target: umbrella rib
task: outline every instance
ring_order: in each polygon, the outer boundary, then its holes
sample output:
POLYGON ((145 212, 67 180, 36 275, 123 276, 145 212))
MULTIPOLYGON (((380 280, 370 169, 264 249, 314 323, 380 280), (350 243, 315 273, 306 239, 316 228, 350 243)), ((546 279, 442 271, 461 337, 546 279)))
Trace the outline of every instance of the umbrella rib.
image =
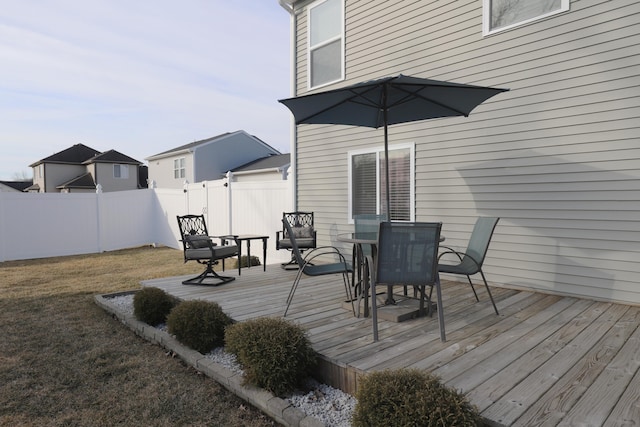
POLYGON ((394 107, 400 105, 412 97, 416 97, 433 104, 456 113, 465 117, 468 117, 468 114, 464 112, 444 104, 428 98, 419 93, 419 90, 413 92, 399 86, 394 86, 399 90, 406 93, 408 95, 403 98, 397 102, 393 103, 394 104, 387 107, 389 108, 394 107))
MULTIPOLYGON (((354 96, 348 97, 336 104, 333 104, 321 110, 317 111, 312 114, 296 121, 298 125, 312 118, 322 114, 336 107, 336 105, 344 104, 350 102, 355 103, 366 106, 377 107, 378 104, 364 96, 365 95, 375 89, 376 89, 373 85, 364 91, 359 93, 350 88, 347 90, 354 96), (354 100, 360 98, 369 102, 359 102, 354 100)), ((335 90, 337 91, 341 89, 335 90)))

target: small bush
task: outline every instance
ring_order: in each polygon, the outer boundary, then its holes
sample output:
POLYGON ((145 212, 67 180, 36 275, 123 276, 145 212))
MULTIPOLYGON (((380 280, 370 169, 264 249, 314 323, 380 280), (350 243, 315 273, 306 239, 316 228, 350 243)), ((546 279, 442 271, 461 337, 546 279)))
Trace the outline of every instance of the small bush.
POLYGON ((232 323, 232 320, 225 314, 217 303, 198 300, 192 300, 183 302, 172 310, 167 319, 167 324, 169 333, 174 334, 180 342, 204 354, 209 352, 216 347, 223 345, 225 328, 232 323))
MULTIPOLYGON (((248 261, 249 257, 246 255, 241 256, 240 265, 243 269, 244 268, 249 266, 248 261)), ((261 263, 258 257, 256 256, 251 256, 251 266, 257 266, 261 265, 261 263)))
POLYGON ((163 290, 153 287, 146 287, 135 293, 133 301, 134 309, 134 314, 137 319, 150 325, 155 326, 165 322, 167 317, 170 312, 179 302, 177 298, 168 294, 163 290))
POLYGON ((268 318, 260 318, 234 324, 227 328, 225 338, 227 351, 236 355, 238 361, 244 369, 244 381, 272 392, 276 395, 283 395, 293 390, 308 378, 316 362, 316 355, 311 347, 304 330, 300 327, 282 319, 268 318))
POLYGON ((400 369, 372 373, 363 378, 356 394, 357 402, 354 412, 352 422, 352 427, 437 426, 481 426, 481 419, 476 409, 471 405, 463 394, 443 385, 437 377, 416 369, 400 369))

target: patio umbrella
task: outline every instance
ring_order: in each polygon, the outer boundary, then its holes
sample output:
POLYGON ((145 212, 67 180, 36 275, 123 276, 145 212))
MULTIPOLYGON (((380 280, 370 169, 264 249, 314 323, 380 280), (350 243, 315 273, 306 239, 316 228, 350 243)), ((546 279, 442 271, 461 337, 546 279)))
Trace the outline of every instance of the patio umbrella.
POLYGON ((384 127, 386 211, 390 219, 390 203, 388 153, 388 125, 452 116, 468 116, 475 107, 491 97, 509 89, 502 89, 454 83, 415 77, 400 75, 359 83, 333 90, 279 100, 283 104, 290 109, 294 116, 296 124, 341 124, 375 128, 384 127))

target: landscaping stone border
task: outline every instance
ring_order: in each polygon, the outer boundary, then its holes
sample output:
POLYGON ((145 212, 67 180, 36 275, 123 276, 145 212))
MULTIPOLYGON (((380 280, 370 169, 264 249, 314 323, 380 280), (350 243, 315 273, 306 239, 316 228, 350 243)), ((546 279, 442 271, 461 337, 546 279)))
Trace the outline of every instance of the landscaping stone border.
POLYGON ((242 375, 234 372, 206 357, 202 354, 180 343, 168 333, 138 320, 132 315, 124 313, 108 300, 114 297, 133 294, 138 290, 129 291, 95 296, 95 303, 126 325, 138 335, 166 349, 171 351, 187 364, 191 366, 198 371, 208 376, 239 397, 259 409, 279 423, 287 427, 324 427, 324 423, 314 417, 306 415, 303 411, 293 406, 288 402, 263 389, 242 384, 242 375))

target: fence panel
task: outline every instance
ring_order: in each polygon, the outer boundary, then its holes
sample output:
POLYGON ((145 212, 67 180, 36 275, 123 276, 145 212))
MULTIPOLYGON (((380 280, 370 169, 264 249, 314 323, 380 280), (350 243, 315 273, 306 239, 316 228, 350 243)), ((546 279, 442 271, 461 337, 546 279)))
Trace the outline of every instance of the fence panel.
POLYGON ((232 234, 257 234, 269 236, 268 247, 268 262, 285 262, 290 255, 285 251, 275 251, 275 231, 279 229, 282 212, 290 210, 292 203, 290 181, 243 183, 235 183, 225 186, 225 179, 189 185, 184 189, 153 189, 100 193, 69 194, 0 193, 0 261, 37 258, 109 251, 148 244, 160 244, 175 248, 181 248, 177 227, 176 215, 205 213, 210 235, 232 234))

